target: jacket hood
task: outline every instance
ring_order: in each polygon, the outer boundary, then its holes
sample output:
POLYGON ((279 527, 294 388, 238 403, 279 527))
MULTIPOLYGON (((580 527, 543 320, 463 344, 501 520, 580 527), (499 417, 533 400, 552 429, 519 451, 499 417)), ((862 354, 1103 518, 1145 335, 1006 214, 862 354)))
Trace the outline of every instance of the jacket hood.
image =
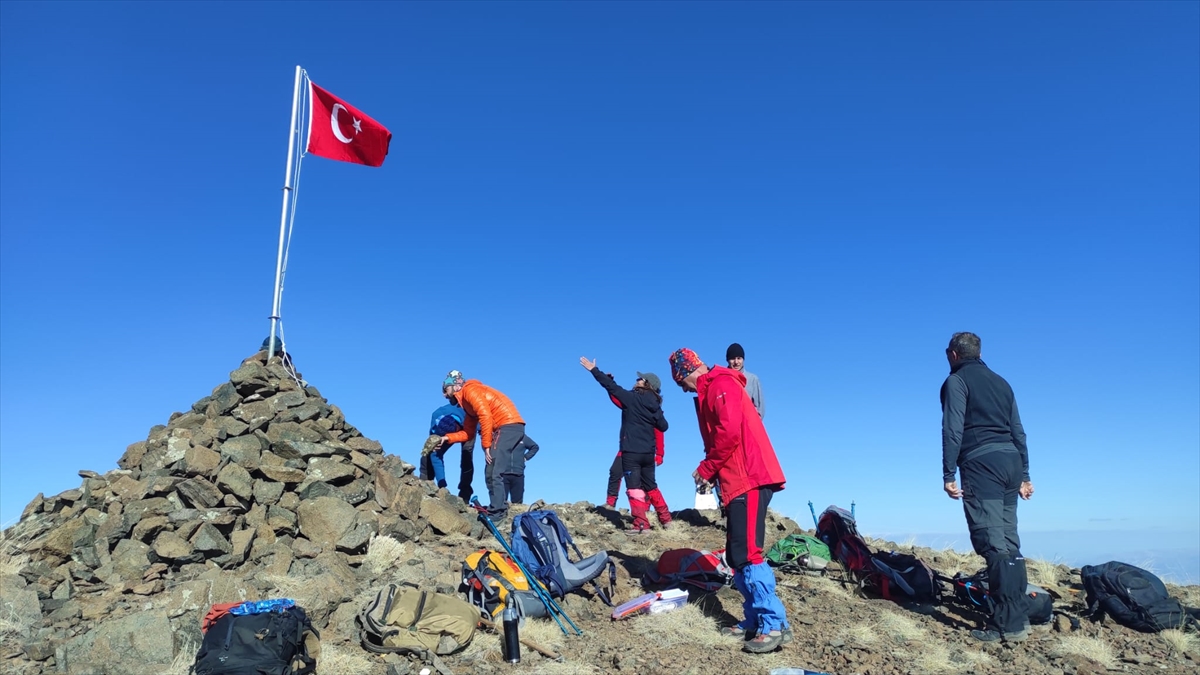
POLYGON ((743 373, 727 367, 721 366, 712 366, 708 372, 698 378, 697 385, 697 389, 698 393, 707 389, 710 384, 718 378, 731 378, 736 380, 742 388, 746 386, 747 379, 743 373))

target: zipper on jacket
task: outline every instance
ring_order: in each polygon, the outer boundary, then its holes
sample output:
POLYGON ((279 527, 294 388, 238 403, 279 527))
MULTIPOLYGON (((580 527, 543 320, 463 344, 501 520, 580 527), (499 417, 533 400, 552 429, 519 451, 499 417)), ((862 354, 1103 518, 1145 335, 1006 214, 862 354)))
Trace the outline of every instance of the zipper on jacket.
POLYGON ((230 649, 231 645, 232 635, 234 627, 235 620, 231 620, 229 623, 229 627, 227 633, 224 644, 224 650, 227 651, 230 649))

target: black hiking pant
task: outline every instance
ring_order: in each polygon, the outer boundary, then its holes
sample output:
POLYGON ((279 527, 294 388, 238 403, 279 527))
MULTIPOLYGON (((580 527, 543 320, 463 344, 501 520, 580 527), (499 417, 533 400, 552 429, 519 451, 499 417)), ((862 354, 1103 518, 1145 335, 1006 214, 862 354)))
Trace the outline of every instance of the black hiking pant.
POLYGON ((523 499, 525 458, 524 456, 525 424, 507 424, 498 428, 495 432, 491 447, 492 462, 485 467, 485 477, 487 482, 490 502, 488 512, 491 517, 504 517, 507 513, 508 498, 512 490, 513 501, 518 502, 523 499))
POLYGON ((655 456, 652 452, 648 453, 640 453, 622 452, 620 459, 622 463, 622 473, 626 482, 626 490, 641 490, 647 493, 658 488, 655 477, 655 456))
POLYGON ((1028 620, 1027 573, 1017 530, 1017 499, 1023 475, 1023 463, 1017 450, 1012 445, 992 445, 977 449, 960 462, 964 509, 974 551, 984 558, 987 565, 989 592, 993 607, 992 620, 996 629, 1007 634, 1021 632, 1028 620))
POLYGON ((606 496, 612 498, 618 498, 620 491, 620 486, 623 474, 623 466, 622 453, 618 453, 615 457, 610 467, 607 491, 606 496))

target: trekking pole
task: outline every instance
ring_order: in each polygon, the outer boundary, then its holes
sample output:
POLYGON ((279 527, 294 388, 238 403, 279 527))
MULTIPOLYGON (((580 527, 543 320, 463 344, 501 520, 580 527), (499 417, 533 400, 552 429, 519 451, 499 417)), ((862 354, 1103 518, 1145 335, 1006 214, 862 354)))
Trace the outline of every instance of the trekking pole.
POLYGON ((855 510, 855 503, 853 500, 851 503, 851 516, 856 519, 855 510))
POLYGON ((477 497, 473 496, 470 504, 477 510, 479 518, 485 523, 492 534, 501 544, 510 558, 529 582, 535 593, 559 626, 564 634, 569 634, 566 628, 558 617, 562 616, 575 632, 576 635, 583 635, 583 631, 575 624, 537 579, 516 556, 508 543, 495 525, 487 515, 485 508, 480 505, 477 497))
POLYGON ((814 506, 812 500, 808 501, 808 506, 810 510, 814 524, 815 529, 818 525, 818 520, 815 514, 814 506))

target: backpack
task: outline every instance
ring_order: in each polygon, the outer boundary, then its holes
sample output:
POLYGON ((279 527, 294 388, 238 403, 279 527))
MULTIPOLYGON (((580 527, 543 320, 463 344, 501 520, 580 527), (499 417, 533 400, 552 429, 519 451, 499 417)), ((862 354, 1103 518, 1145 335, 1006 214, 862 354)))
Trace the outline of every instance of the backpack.
POLYGON ((1176 599, 1171 597, 1160 579, 1150 572, 1121 562, 1112 561, 1098 566, 1084 566, 1080 572, 1086 593, 1087 611, 1097 618, 1106 613, 1120 624, 1144 632, 1157 632, 1162 630, 1180 628, 1189 623, 1198 623, 1197 611, 1184 608, 1176 599))
POLYGON ((847 576, 862 589, 873 588, 878 590, 885 599, 891 599, 888 585, 878 567, 873 563, 870 549, 857 531, 855 519, 850 512, 835 506, 830 506, 822 513, 817 524, 817 537, 829 547, 833 558, 843 567, 847 576))
POLYGON ((788 572, 801 572, 807 570, 823 570, 831 560, 831 554, 828 546, 818 539, 802 534, 792 534, 775 543, 766 554, 767 563, 788 572))
POLYGON ((706 592, 714 592, 732 584, 734 572, 724 561, 724 549, 713 552, 684 548, 665 551, 660 557, 655 568, 649 569, 643 574, 643 586, 664 586, 689 585, 706 592))
POLYGON ((616 573, 615 564, 610 558, 606 550, 584 559, 566 528, 554 511, 530 511, 514 517, 512 528, 512 554, 549 592, 552 597, 560 598, 590 582, 600 599, 607 605, 611 607, 616 585, 616 573), (607 567, 609 574, 609 585, 606 592, 596 580, 604 571, 607 567), (581 559, 571 562, 568 546, 581 559))
POLYGON ((468 555, 462 565, 462 582, 460 589, 466 596, 469 603, 492 617, 496 622, 505 606, 513 606, 520 617, 549 617, 548 610, 537 593, 512 559, 503 553, 483 549, 468 555))
POLYGON ((255 603, 238 603, 231 607, 227 605, 214 607, 219 617, 211 622, 204 634, 192 668, 194 675, 238 675, 245 673, 268 675, 314 675, 320 652, 319 634, 311 624, 303 609, 297 606, 245 614, 220 613, 247 606, 253 612, 255 603))
POLYGON ((434 592, 421 590, 411 585, 404 587, 390 584, 378 592, 361 610, 356 618, 360 628, 360 642, 365 650, 375 653, 411 653, 435 664, 441 672, 444 668, 437 656, 453 653, 466 646, 473 638, 480 614, 476 608, 458 598, 434 592))
POLYGON ((924 602, 941 603, 941 588, 932 569, 914 555, 891 552, 879 552, 871 555, 871 562, 879 572, 882 593, 885 598, 889 598, 893 591, 899 591, 913 600, 924 602))
MULTIPOLYGON (((961 604, 975 608, 980 608, 990 615, 993 611, 986 568, 972 575, 957 574, 949 581, 954 591, 954 597, 961 604)), ((1047 590, 1033 584, 1027 584, 1027 616, 1031 624, 1036 625, 1047 624, 1053 617, 1053 598, 1047 590)))

